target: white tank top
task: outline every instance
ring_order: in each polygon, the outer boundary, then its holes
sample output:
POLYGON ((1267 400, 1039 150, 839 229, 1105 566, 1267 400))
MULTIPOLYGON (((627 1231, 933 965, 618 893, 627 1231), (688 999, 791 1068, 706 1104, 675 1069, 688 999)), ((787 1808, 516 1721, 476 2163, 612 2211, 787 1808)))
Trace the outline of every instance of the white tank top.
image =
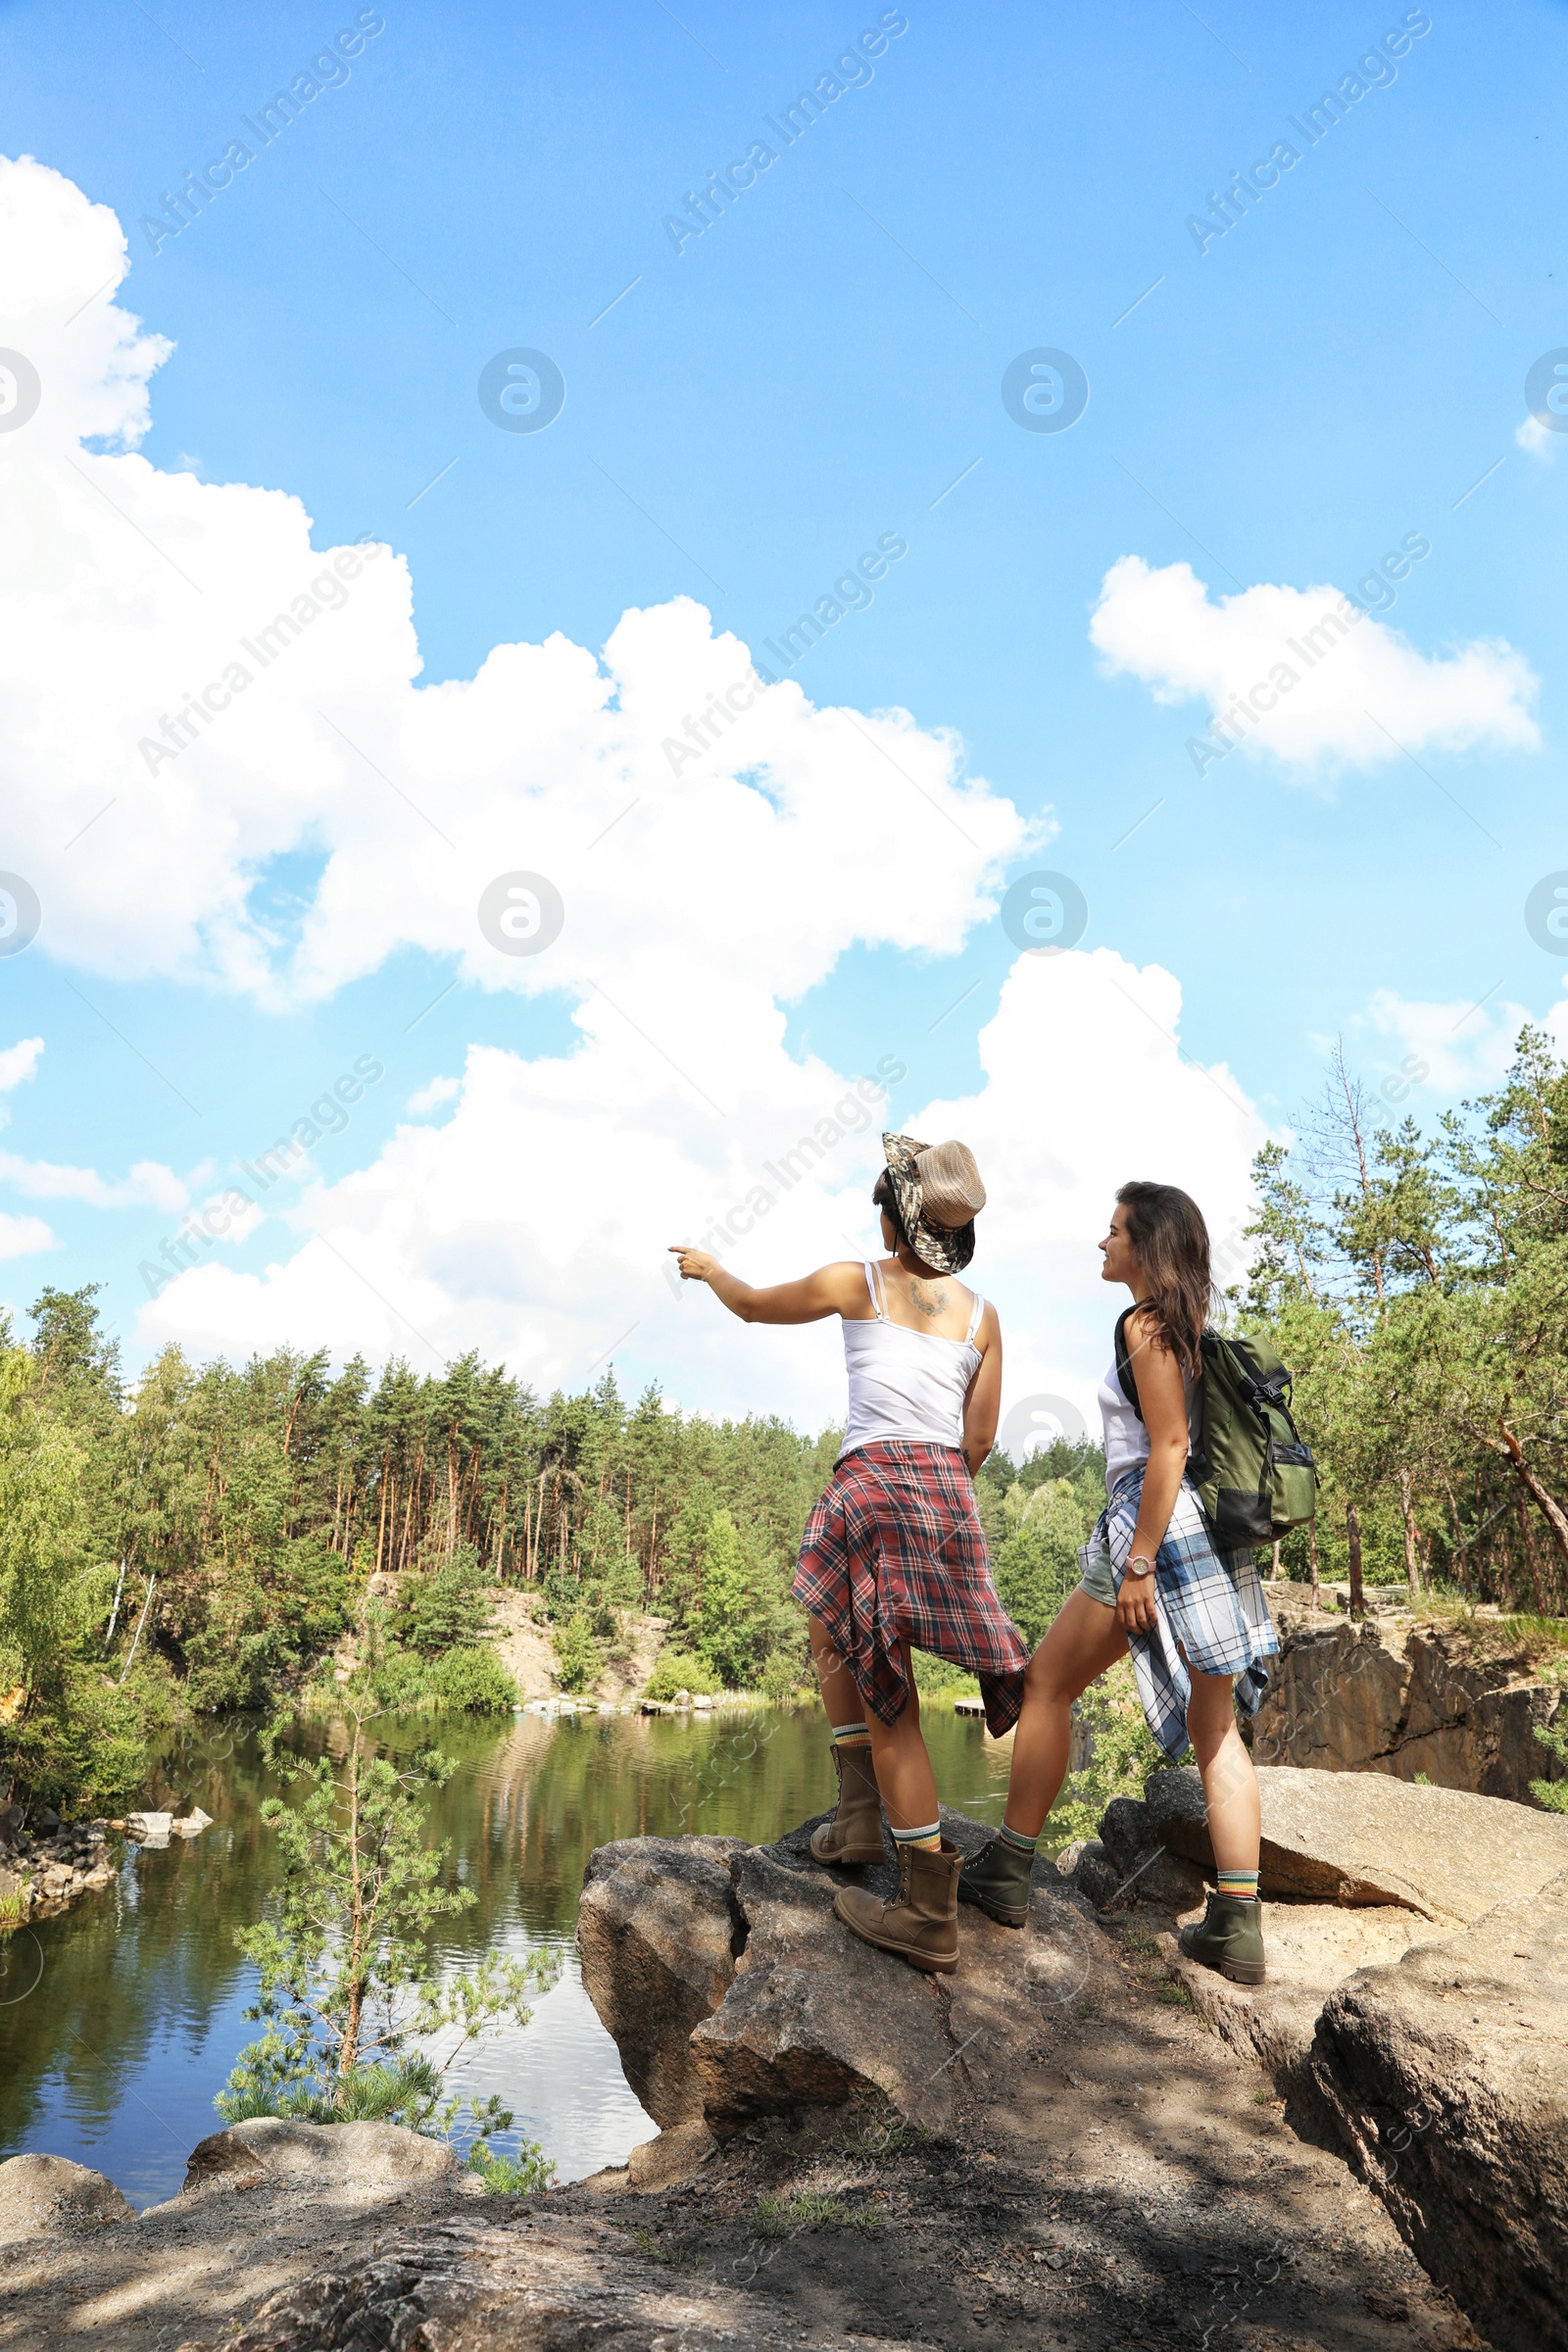
POLYGON ((1102 1423, 1107 1494, 1125 1471, 1149 1457, 1150 1447, 1148 1432, 1132 1404, 1125 1399, 1114 1361, 1102 1379, 1098 1395, 1102 1423))
MULTIPOLYGON (((1097 1397, 1102 1412, 1107 1494, 1124 1472, 1150 1457, 1149 1430, 1124 1393, 1114 1360, 1101 1383, 1097 1397)), ((1183 1380, 1190 1424, 1195 1383, 1191 1375, 1184 1373, 1183 1380)))
POLYGON ((868 1261, 864 1266, 874 1318, 842 1323, 849 1389, 849 1414, 843 1448, 845 1454, 868 1443, 899 1441, 960 1447, 964 1402, 982 1356, 973 1343, 986 1303, 976 1293, 966 1337, 960 1341, 906 1328, 887 1318, 878 1268, 868 1261))

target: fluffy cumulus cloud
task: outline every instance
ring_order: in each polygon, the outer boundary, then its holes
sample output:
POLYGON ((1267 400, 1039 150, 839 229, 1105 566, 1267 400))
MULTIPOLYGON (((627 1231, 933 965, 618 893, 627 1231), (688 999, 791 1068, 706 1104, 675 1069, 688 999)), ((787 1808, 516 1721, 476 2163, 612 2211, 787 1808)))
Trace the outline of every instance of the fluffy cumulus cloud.
MULTIPOLYGON (((1106 571, 1091 622, 1091 638, 1110 674, 1129 673, 1149 685, 1159 704, 1207 703, 1209 721, 1188 741, 1189 754, 1200 775, 1234 749, 1308 771, 1348 763, 1371 767, 1421 750, 1534 749, 1540 741, 1533 710, 1539 683, 1524 658, 1502 641, 1476 641, 1442 656, 1423 656, 1373 608, 1393 601, 1392 584, 1374 579, 1361 602, 1329 585, 1298 589, 1264 583, 1214 600, 1185 562, 1159 567, 1128 555, 1106 571)), ((1431 549, 1412 533, 1391 562, 1406 570, 1431 549)))
POLYGON ((430 1367, 470 1346, 540 1385, 581 1383, 608 1357, 657 1373, 684 1403, 827 1417, 842 1391, 835 1331, 755 1332, 668 1277, 667 1243, 708 1239, 744 1272, 768 1280, 872 1245, 867 1191, 884 1123, 970 1136, 994 1189, 981 1272, 1014 1336, 1010 1392, 1083 1386, 1106 1323, 1093 1249, 1114 1188, 1151 1133, 1161 1135, 1162 1172, 1193 1184, 1223 1234, 1237 1221, 1259 1123, 1222 1069, 1205 1070, 1178 1048, 1178 983, 1106 953, 1021 957, 982 1042, 985 1081, 970 1102, 911 1108, 894 1038, 850 1070, 785 1050, 786 1010, 857 945, 946 956, 992 913, 1004 871, 1050 836, 965 769, 961 744, 903 711, 816 708, 685 599, 625 614, 599 655, 563 639, 497 646, 471 680, 423 686, 407 564, 388 547, 313 550, 308 514, 287 493, 163 472, 135 454, 163 343, 113 304, 125 254, 117 222, 56 174, 28 162, 0 165, 0 342, 31 355, 42 390, 35 415, 0 440, 0 525, 26 556, 0 574, 0 756, 10 782, 7 859, 34 884, 44 910, 37 952, 113 980, 162 978, 239 993, 284 1015, 420 949, 470 989, 558 994, 574 1025, 571 1050, 535 1056, 479 1045, 416 1095, 374 1160, 329 1185, 282 1140, 294 1183, 264 1196, 239 1167, 177 1177, 147 1162, 120 1180, 18 1156, 0 1173, 34 1197, 219 1210, 140 1313, 139 1344, 176 1339, 198 1353, 320 1344, 430 1367), (499 876, 544 874, 561 901, 561 930, 538 954, 513 955, 478 907, 499 876), (313 868, 302 918, 281 926, 268 884, 278 859, 313 868), (216 1248, 264 1226, 243 1263, 216 1248))
MULTIPOLYGON (((720 1410, 778 1409, 816 1422, 837 1410, 843 1383, 836 1329, 762 1331, 734 1324, 705 1290, 675 1285, 664 1250, 672 1239, 704 1241, 747 1279, 762 1282, 878 1249, 867 1190, 880 1160, 883 1092, 904 1066, 890 1054, 849 1081, 817 1061, 772 1060, 767 1094, 731 1118, 694 1116, 677 1080, 612 1029, 591 1051, 532 1062, 496 1048, 471 1048, 450 1116, 403 1126, 370 1167, 303 1196, 293 1249, 259 1275, 210 1261, 179 1276, 141 1316, 140 1336, 211 1350, 278 1347, 319 1329, 374 1357, 394 1350, 429 1367, 469 1345, 537 1383, 577 1385, 610 1355, 659 1366, 672 1395, 720 1410)), ((1262 1122, 1223 1064, 1204 1066, 1180 1046, 1180 986, 1169 973, 1100 951, 1019 958, 979 1040, 984 1082, 971 1097, 900 1111, 899 1123, 929 1141, 956 1133, 976 1150, 990 1193, 973 1279, 998 1302, 1007 1340, 1007 1409, 1034 1394, 1063 1395, 1093 1421, 1093 1380, 1113 1309, 1099 1286, 1097 1250, 1118 1183, 1151 1173, 1190 1188, 1209 1215, 1221 1279, 1235 1280, 1244 1263, 1249 1161, 1265 1135, 1262 1122), (1151 1136, 1159 1137, 1158 1167, 1147 1164, 1151 1136)))

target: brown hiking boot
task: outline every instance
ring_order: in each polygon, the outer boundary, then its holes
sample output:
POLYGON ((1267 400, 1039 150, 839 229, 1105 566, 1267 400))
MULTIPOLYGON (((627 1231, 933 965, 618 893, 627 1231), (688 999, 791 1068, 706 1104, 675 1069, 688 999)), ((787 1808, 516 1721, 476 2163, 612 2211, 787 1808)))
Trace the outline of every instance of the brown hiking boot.
POLYGON ((950 1974, 957 1962, 957 1879, 962 1857, 957 1847, 944 1835, 940 1851, 906 1846, 899 1849, 899 1882, 896 1895, 889 1901, 858 1887, 843 1886, 833 1899, 836 1914, 855 1934, 872 1945, 899 1954, 920 1969, 950 1974))
POLYGON ((820 1863, 834 1866, 879 1862, 884 1858, 881 1802, 868 1745, 848 1748, 834 1747, 833 1755, 840 1786, 835 1816, 812 1833, 809 1842, 811 1855, 820 1863))

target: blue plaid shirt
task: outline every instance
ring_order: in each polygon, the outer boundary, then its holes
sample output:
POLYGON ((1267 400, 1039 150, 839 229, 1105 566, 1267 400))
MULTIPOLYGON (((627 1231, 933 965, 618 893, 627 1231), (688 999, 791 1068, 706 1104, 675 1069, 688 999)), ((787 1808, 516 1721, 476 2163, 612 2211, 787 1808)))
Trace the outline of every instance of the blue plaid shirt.
MULTIPOLYGON (((1217 1551, 1196 1489, 1184 1477, 1165 1536, 1156 1553, 1154 1578, 1155 1627, 1128 1636, 1135 1680, 1149 1729, 1168 1756, 1179 1756, 1189 1742, 1186 1721, 1191 1689, 1189 1669, 1235 1678, 1237 1703, 1247 1716, 1255 1714, 1270 1685, 1263 1659, 1278 1654, 1279 1642, 1251 1550, 1217 1551)), ((1079 1559, 1081 1572, 1107 1565, 1118 1592, 1131 1551, 1147 1462, 1122 1472, 1079 1559)))

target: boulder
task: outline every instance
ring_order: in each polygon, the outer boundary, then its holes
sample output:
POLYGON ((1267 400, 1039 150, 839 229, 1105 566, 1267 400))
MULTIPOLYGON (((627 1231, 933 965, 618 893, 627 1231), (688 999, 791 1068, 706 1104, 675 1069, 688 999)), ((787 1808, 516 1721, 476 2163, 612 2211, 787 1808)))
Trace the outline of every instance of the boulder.
MULTIPOLYGON (((950 2130, 960 2099, 983 2092, 1005 2097, 1054 2018, 1111 1983, 1111 1949, 1087 1905, 1047 1859, 1036 1863, 1029 1924, 1021 1936, 965 1906, 961 1972, 940 1981, 856 1939, 833 1913, 833 1894, 846 1878, 876 1892, 891 1892, 896 1875, 892 1860, 841 1877, 809 1859, 809 1822, 767 1848, 717 1838, 625 1840, 591 1857, 579 1933, 585 1987, 619 2048, 627 2077, 657 2119, 680 2127, 702 2123, 720 2140, 758 2117, 860 2101, 939 2133, 950 2130)), ((944 1810, 943 1829, 968 1853, 994 1834, 986 1826, 944 1810)))
POLYGON ((136 1812, 127 1816, 124 1825, 126 1835, 143 1845, 156 1848, 167 1846, 172 1824, 172 1816, 168 1812, 136 1812))
POLYGON ((1561 1684, 1537 1673, 1525 1645, 1487 1629, 1496 1648, 1479 1647, 1473 1633, 1451 1623, 1383 1609, 1358 1624, 1334 1611, 1312 1610, 1306 1588, 1269 1585, 1269 1598, 1280 1628, 1281 1655, 1271 1670, 1271 1689, 1248 1732, 1255 1761, 1340 1771, 1373 1771, 1413 1782, 1418 1774, 1441 1786, 1531 1803, 1530 1782, 1560 1777, 1563 1770, 1532 1735, 1568 1704, 1561 1684))
POLYGON ((170 1825, 172 1833, 186 1839, 194 1838, 207 1827, 212 1825, 212 1817, 198 1806, 185 1816, 172 1818, 170 1825))
POLYGON ((721 2002, 734 1975, 736 1954, 745 1939, 745 1925, 730 1883, 729 1856, 746 1848, 739 1838, 621 1839, 594 1850, 586 1870, 577 1933, 584 1986, 616 2045, 627 2082, 653 2119, 665 2128, 704 2117, 704 2091, 688 2049, 692 2031, 721 2002))
POLYGON ((1186 1988, 1195 2009, 1223 2039, 1269 2075, 1281 2096, 1299 2101, 1310 2089, 1314 2037, 1323 2005, 1336 1988, 1362 1967, 1398 1960, 1414 1943, 1430 1939, 1435 1930, 1405 1906, 1353 1907, 1297 1901, 1267 1902, 1262 1913, 1268 1972, 1263 1985, 1245 1989, 1181 1954, 1177 1935, 1180 1926, 1202 1916, 1201 1898, 1156 1937, 1161 1956, 1186 1988))
POLYGON ((1099 1824, 1099 1838, 1076 1858, 1077 1882, 1097 1909, 1130 1909, 1142 1905, 1180 1911, 1203 1900, 1203 1875, 1196 1863, 1182 1858, 1162 1841, 1149 1804, 1121 1796, 1112 1800, 1099 1824))
POLYGON ((444 2142, 391 2124, 363 2121, 321 2126, 289 2119, 265 2117, 250 2119, 205 2137, 191 2153, 179 2197, 189 2197, 217 2187, 255 2183, 259 2178, 284 2181, 295 2187, 316 2184, 365 2190, 401 2187, 452 2176, 459 2168, 450 2147, 444 2142))
MULTIPOLYGON (((1298 1897, 1346 1905, 1398 1905, 1439 1927, 1462 1927, 1500 1899, 1533 1894, 1568 1866, 1568 1818, 1455 1789, 1408 1785, 1380 1774, 1323 1772, 1277 1765, 1258 1770, 1262 1809, 1260 1891, 1265 1897, 1298 1897)), ((1214 1868, 1201 1785, 1196 1767, 1156 1772, 1146 1785, 1145 1799, 1157 1835, 1169 1849, 1206 1870, 1214 1868)))
MULTIPOLYGON (((946 2121, 954 2084, 940 2074, 952 2054, 933 1980, 854 1938, 833 1914, 834 1881, 825 1870, 775 1849, 756 1848, 734 1857, 735 1892, 750 1934, 726 1998, 693 2032, 690 2044, 709 2124, 722 2135, 757 2116, 807 2106, 841 2106, 858 2092, 881 2091, 918 2122, 939 2129, 946 2121)), ((880 1892, 880 1871, 865 1871, 856 1878, 880 1892)))
POLYGON ((1321 2015, 1311 2060, 1315 2084, 1362 2176, 1372 2184, 1428 2272, 1449 2290, 1494 2344, 1514 2352, 1568 2345, 1568 1877, 1567 1870, 1539 1891, 1504 1899, 1451 1937, 1415 1945, 1396 1964, 1360 1970, 1330 1997, 1321 2015))
POLYGON ((95 2230, 134 2218, 134 2210, 112 2181, 101 2174, 62 2158, 45 2154, 24 2154, 0 2163, 0 2243, 15 2243, 58 2231, 63 2226, 77 2230, 95 2230))

